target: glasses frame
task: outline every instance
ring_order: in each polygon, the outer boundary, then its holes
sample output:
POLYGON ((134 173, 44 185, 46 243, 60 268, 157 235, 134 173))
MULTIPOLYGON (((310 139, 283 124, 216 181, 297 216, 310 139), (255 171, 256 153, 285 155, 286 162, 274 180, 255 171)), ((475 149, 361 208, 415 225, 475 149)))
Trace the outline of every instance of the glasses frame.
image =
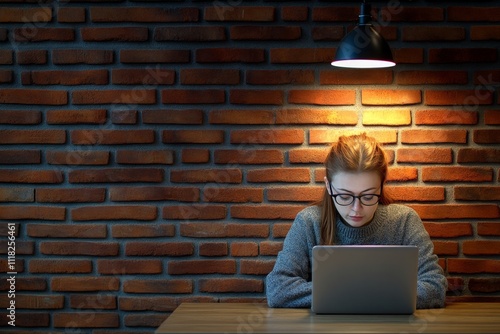
POLYGON ((357 198, 362 205, 365 206, 373 206, 379 203, 381 195, 377 194, 372 194, 354 195, 345 193, 333 194, 332 195, 333 191, 330 181, 328 179, 328 183, 330 190, 330 195, 334 200, 334 202, 341 206, 348 206, 353 204, 357 198), (361 198, 365 196, 373 196, 377 197, 377 201, 373 204, 365 204, 361 198), (349 196, 353 199, 350 203, 346 204, 342 204, 337 201, 337 196, 349 196))

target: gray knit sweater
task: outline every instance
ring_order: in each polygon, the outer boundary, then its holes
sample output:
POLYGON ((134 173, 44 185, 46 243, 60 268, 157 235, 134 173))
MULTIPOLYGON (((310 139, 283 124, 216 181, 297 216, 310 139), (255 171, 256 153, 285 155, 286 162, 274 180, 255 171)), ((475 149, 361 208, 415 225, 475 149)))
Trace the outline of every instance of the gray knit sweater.
MULTIPOLYGON (((392 204, 387 206, 379 205, 373 219, 370 224, 357 228, 352 227, 338 220, 336 226, 336 233, 335 244, 340 245, 362 244, 385 245, 417 245, 419 250, 417 296, 417 308, 431 308, 444 306, 447 287, 447 282, 442 269, 437 262, 438 258, 433 252, 433 244, 423 225, 422 221, 414 210, 404 205, 392 204)), ((312 248, 320 243, 320 224, 321 208, 317 206, 311 206, 299 212, 284 241, 283 248, 279 253, 273 270, 269 273, 266 279, 266 291, 269 307, 310 307, 312 287, 311 278, 311 268, 312 248)))

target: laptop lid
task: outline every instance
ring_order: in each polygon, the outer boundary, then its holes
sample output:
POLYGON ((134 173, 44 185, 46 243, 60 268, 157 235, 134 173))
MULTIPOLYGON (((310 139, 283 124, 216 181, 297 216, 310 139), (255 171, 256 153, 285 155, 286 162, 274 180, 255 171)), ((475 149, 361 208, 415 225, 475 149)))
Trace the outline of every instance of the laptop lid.
POLYGON ((311 310, 316 313, 341 314, 412 314, 416 308, 416 299, 418 264, 418 250, 416 246, 363 245, 313 246, 312 279, 312 299, 311 310))

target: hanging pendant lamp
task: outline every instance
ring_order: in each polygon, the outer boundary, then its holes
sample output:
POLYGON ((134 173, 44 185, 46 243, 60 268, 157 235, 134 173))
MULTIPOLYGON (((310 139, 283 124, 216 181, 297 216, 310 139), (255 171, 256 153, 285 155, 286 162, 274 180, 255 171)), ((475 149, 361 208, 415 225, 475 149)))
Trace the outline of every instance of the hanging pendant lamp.
POLYGON ((373 27, 371 23, 371 5, 362 2, 358 25, 342 39, 336 53, 334 61, 330 64, 337 67, 354 68, 382 68, 395 66, 391 50, 388 44, 385 40, 373 27))

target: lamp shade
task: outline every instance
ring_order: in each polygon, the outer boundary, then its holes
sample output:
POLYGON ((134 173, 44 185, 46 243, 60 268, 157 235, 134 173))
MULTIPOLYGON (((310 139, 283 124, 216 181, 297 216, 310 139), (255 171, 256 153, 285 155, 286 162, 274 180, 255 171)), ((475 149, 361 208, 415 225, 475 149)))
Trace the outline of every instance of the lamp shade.
POLYGON ((353 30, 342 39, 336 53, 334 61, 331 64, 338 67, 359 68, 382 68, 395 66, 391 50, 388 44, 385 40, 373 27, 370 23, 371 19, 370 12, 370 5, 363 3, 361 7, 360 22, 353 30))

